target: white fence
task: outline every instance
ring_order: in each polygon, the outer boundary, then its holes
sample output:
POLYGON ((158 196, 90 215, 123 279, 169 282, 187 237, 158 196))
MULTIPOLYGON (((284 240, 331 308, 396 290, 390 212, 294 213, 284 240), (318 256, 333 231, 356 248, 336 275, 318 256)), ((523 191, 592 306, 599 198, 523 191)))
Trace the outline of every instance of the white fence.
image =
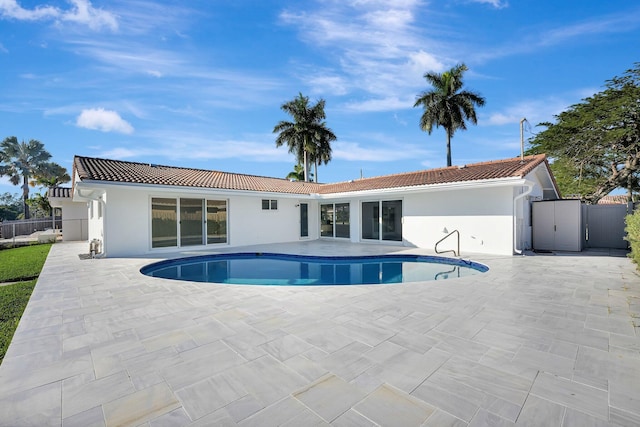
POLYGON ((0 224, 0 238, 5 239, 11 239, 18 236, 29 236, 35 232, 42 231, 49 229, 62 229, 62 221, 61 217, 57 217, 54 219, 50 217, 48 218, 31 219, 25 220, 5 221, 0 224))

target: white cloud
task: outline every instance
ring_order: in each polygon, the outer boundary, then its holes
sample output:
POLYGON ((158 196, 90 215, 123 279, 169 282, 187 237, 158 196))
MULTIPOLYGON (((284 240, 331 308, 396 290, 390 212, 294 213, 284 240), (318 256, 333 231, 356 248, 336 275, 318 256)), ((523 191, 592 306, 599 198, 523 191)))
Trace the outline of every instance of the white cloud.
POLYGON ((37 6, 32 9, 26 9, 19 5, 17 0, 0 0, 0 16, 6 18, 28 21, 52 20, 56 22, 67 22, 83 24, 94 30, 98 30, 105 27, 113 31, 118 30, 118 22, 115 15, 105 10, 93 7, 89 0, 68 0, 71 6, 70 8, 63 10, 56 7, 45 5, 37 6))
POLYGON ((498 9, 504 8, 508 6, 508 2, 505 0, 506 1, 500 0, 467 0, 473 3, 489 4, 490 5, 498 9))
POLYGON ((134 129, 128 122, 121 118, 117 112, 100 108, 95 109, 84 109, 78 117, 75 124, 79 127, 107 132, 115 132, 127 134, 133 133, 134 129))
MULTIPOLYGON (((322 2, 322 9, 307 11, 286 10, 279 17, 284 24, 296 27, 302 40, 315 47, 328 47, 329 62, 335 63, 335 70, 324 71, 323 75, 341 76, 338 87, 343 95, 360 91, 368 93, 370 98, 383 99, 393 94, 401 98, 414 97, 416 88, 422 85, 422 76, 425 72, 443 70, 446 63, 455 62, 448 59, 442 46, 427 35, 435 31, 436 17, 430 23, 431 14, 419 11, 425 7, 420 1, 381 1, 357 0, 352 2, 332 1, 322 2), (417 13, 422 13, 421 22, 416 22, 417 13)), ((316 75, 304 72, 304 67, 300 74, 309 86, 324 88, 334 94, 336 85, 319 85, 316 75)), ((339 80, 329 80, 333 84, 339 80)))

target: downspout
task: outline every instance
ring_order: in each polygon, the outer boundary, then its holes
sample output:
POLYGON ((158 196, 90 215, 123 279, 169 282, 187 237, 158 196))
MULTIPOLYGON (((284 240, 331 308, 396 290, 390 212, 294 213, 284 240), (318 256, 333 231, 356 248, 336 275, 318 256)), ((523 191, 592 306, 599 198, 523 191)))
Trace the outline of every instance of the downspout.
POLYGON ((101 204, 102 218, 102 250, 100 254, 96 254, 94 258, 103 258, 107 255, 106 246, 106 237, 105 239, 106 233, 106 204, 103 199, 103 196, 92 196, 92 192, 88 195, 82 195, 82 189, 77 189, 78 195, 83 198, 94 201, 96 201, 101 204))
POLYGON ((513 200, 513 215, 512 219, 513 223, 513 251, 515 254, 522 255, 525 249, 517 249, 517 240, 518 236, 517 227, 517 201, 529 195, 533 191, 534 185, 532 182, 525 182, 525 186, 527 189, 522 193, 516 196, 513 200))

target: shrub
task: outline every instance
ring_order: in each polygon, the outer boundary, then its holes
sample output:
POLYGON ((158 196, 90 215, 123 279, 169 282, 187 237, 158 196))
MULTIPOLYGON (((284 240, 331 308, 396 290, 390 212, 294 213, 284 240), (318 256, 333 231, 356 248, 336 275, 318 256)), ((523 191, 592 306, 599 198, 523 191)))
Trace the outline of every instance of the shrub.
POLYGON ((638 266, 640 269, 640 210, 636 210, 633 214, 627 215, 625 219, 626 223, 625 231, 627 232, 626 240, 630 242, 631 249, 631 253, 629 255, 632 259, 638 266))

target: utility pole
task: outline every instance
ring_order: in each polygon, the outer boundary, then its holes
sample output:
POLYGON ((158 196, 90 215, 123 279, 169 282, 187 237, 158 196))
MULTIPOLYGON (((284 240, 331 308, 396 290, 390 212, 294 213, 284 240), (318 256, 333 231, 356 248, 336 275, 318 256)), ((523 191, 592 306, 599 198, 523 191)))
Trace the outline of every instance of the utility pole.
POLYGON ((520 132, 521 152, 521 162, 525 161, 524 160, 524 124, 527 120, 526 118, 522 118, 520 121, 520 132))

